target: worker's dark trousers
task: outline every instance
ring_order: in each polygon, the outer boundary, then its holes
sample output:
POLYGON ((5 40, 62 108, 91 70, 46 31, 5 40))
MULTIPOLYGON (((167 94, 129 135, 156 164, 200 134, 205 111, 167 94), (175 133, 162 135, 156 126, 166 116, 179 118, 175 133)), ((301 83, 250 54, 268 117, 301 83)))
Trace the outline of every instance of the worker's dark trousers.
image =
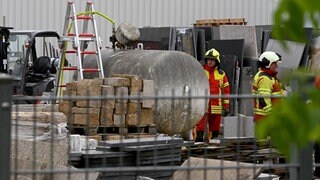
MULTIPOLYGON (((320 148, 319 143, 315 143, 314 148, 314 155, 315 163, 320 163, 320 148)), ((315 176, 320 177, 320 167, 316 167, 314 173, 315 176)))

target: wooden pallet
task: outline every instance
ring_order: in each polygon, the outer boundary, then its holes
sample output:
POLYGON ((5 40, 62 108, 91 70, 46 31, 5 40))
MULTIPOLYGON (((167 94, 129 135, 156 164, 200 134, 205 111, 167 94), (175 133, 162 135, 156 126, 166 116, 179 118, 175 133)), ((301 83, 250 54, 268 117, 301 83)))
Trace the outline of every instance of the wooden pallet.
POLYGON ((127 138, 123 135, 111 133, 105 133, 103 134, 98 134, 98 136, 100 136, 102 141, 117 140, 121 140, 127 138))
POLYGON ((100 134, 96 135, 99 136, 102 141, 113 140, 129 139, 138 138, 147 138, 154 137, 158 136, 156 134, 142 133, 128 133, 125 135, 116 134, 112 133, 106 133, 104 134, 100 134))
POLYGON ((97 135, 97 127, 89 127, 82 125, 76 125, 72 124, 74 125, 69 125, 68 128, 70 134, 75 134, 84 135, 88 136, 97 135))
POLYGON ((124 135, 130 133, 144 133, 155 134, 156 132, 156 126, 153 124, 149 125, 144 125, 128 126, 124 127, 112 126, 99 126, 97 131, 99 134, 102 133, 106 133, 119 134, 124 135))
POLYGON ((126 138, 128 139, 137 138, 147 138, 156 137, 157 135, 156 134, 144 133, 131 133, 127 134, 126 138))
POLYGON ((102 140, 117 140, 122 138, 126 138, 147 137, 154 137, 157 131, 156 128, 157 127, 153 124, 149 125, 129 126, 125 127, 111 126, 107 126, 89 127, 82 125, 74 125, 74 124, 68 126, 69 132, 71 134, 76 134, 88 136, 98 136, 93 139, 102 140))
POLYGON ((196 24, 195 22, 194 27, 208 27, 224 25, 246 25, 247 23, 244 18, 235 18, 233 19, 210 19, 196 20, 196 24))

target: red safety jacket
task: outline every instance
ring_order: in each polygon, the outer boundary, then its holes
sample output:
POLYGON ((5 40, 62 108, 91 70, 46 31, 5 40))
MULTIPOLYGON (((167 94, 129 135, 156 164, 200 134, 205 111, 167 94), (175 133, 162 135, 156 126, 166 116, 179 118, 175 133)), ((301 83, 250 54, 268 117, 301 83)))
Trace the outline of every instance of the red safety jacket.
MULTIPOLYGON (((230 95, 230 88, 229 84, 228 79, 224 71, 215 67, 216 68, 209 67, 208 65, 204 65, 205 73, 209 80, 210 92, 211 95, 230 95)), ((209 107, 208 111, 210 110, 212 115, 213 114, 222 114, 222 110, 223 108, 228 109, 229 107, 229 100, 228 98, 224 99, 218 98, 211 98, 209 102, 209 107)))

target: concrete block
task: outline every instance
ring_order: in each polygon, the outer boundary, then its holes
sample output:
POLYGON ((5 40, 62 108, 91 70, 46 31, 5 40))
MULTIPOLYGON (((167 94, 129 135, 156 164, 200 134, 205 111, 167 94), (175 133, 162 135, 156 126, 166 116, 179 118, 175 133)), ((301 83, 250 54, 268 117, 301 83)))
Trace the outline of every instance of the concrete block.
POLYGON ((126 103, 115 103, 115 109, 114 114, 121 115, 127 114, 127 112, 128 104, 126 103))
POLYGON ((76 102, 76 106, 79 107, 86 107, 84 108, 88 107, 99 108, 101 107, 101 100, 99 99, 94 100, 88 99, 90 100, 77 100, 76 102))
POLYGON ((81 96, 85 96, 90 95, 90 91, 89 89, 91 81, 91 79, 84 79, 79 81, 78 80, 77 87, 77 95, 81 96))
POLYGON ((40 162, 42 162, 48 165, 47 167, 51 167, 52 162, 54 167, 65 165, 64 166, 68 165, 69 153, 68 151, 69 147, 68 143, 60 143, 55 141, 51 142, 39 141, 34 141, 19 139, 16 141, 12 141, 11 144, 11 149, 14 151, 11 151, 11 157, 14 158, 29 160, 33 157, 33 154, 36 150, 36 160, 40 162), (53 153, 50 155, 48 155, 48 152, 53 153), (18 151, 13 150, 15 149, 16 147, 18 151), (53 145, 53 147, 51 143, 55 143, 53 145), (51 158, 54 157, 53 159, 51 158))
MULTIPOLYGON (((114 87, 112 86, 103 85, 101 86, 102 92, 102 96, 107 96, 109 97, 114 96, 115 92, 114 91, 114 87)), ((107 99, 103 100, 100 101, 102 101, 101 108, 108 109, 114 109, 115 105, 115 99, 107 99)))
POLYGON ((66 88, 69 92, 71 90, 72 91, 76 91, 77 89, 77 81, 72 82, 66 83, 66 88))
MULTIPOLYGON (((67 121, 66 115, 64 113, 58 112, 11 112, 11 118, 12 122, 15 122, 16 120, 16 123, 25 122, 27 121, 32 122, 36 121, 38 123, 52 123, 56 124, 63 123, 67 121)), ((69 114, 71 114, 70 112, 69 114)))
POLYGON ((66 114, 67 120, 68 121, 66 121, 68 125, 73 125, 74 123, 74 114, 70 112, 66 114))
POLYGON ((115 87, 115 95, 118 97, 120 97, 120 98, 117 98, 116 101, 116 102, 127 103, 128 101, 128 99, 123 99, 122 97, 128 97, 129 93, 128 91, 128 87, 115 87))
POLYGON ((102 104, 101 108, 104 109, 108 109, 113 110, 115 107, 115 100, 102 100, 102 104))
MULTIPOLYGON (((99 172, 85 172, 85 170, 81 169, 74 168, 73 166, 63 166, 55 168, 59 173, 55 173, 51 174, 51 173, 45 175, 47 176, 43 179, 63 180, 94 180, 99 179, 99 172), (70 171, 72 172, 77 171, 77 173, 70 173, 70 171)), ((37 177, 36 179, 38 179, 37 177)))
POLYGON ((94 139, 90 139, 86 137, 83 137, 82 135, 80 143, 81 146, 81 150, 92 150, 96 149, 97 145, 98 145, 98 141, 94 139))
POLYGON ((142 103, 142 92, 138 92, 132 91, 131 90, 130 95, 131 99, 130 97, 129 102, 142 103))
POLYGON ((76 96, 77 95, 76 90, 63 90, 63 91, 62 95, 65 96, 76 96))
POLYGON ((100 114, 98 113, 90 113, 88 114, 74 114, 74 124, 77 125, 85 125, 90 127, 94 127, 99 126, 100 122, 99 120, 100 116, 100 114))
POLYGON ((137 113, 137 112, 141 111, 141 103, 129 102, 128 105, 127 112, 128 114, 137 113))
POLYGON ((72 109, 72 113, 77 114, 86 114, 90 113, 89 114, 93 113, 97 114, 100 113, 100 109, 98 108, 83 108, 73 107, 72 109))
POLYGON ((104 85, 102 85, 101 88, 101 95, 104 96, 114 96, 114 92, 115 94, 114 90, 114 86, 104 85))
POLYGON ((228 116, 223 118, 223 122, 224 126, 223 135, 225 137, 254 137, 254 125, 253 118, 252 116, 248 116, 240 115, 239 117, 237 116, 228 116))
POLYGON ((154 114, 153 109, 146 108, 142 108, 141 110, 140 117, 140 123, 141 125, 145 125, 154 124, 154 114))
POLYGON ((109 78, 105 78, 103 84, 106 85, 118 87, 124 86, 125 87, 130 87, 130 80, 128 78, 116 77, 107 77, 109 78))
POLYGON ((101 87, 103 84, 103 79, 82 79, 84 80, 80 80, 77 84, 77 95, 84 96, 90 95, 91 96, 100 96, 101 94, 101 87))
POLYGON ((81 139, 80 135, 76 134, 72 134, 69 136, 70 140, 69 142, 70 148, 70 152, 81 152, 81 139))
MULTIPOLYGON (((79 81, 77 85, 77 95, 82 96, 101 96, 101 86, 103 83, 103 79, 84 79, 80 81, 79 81)), ((100 108, 101 106, 101 100, 77 100, 77 106, 80 107, 95 107, 100 108)))
POLYGON ((128 126, 132 125, 135 126, 136 125, 140 125, 138 117, 138 114, 136 113, 132 114, 127 114, 126 117, 126 125, 130 125, 128 126))
POLYGON ((119 127, 125 127, 125 117, 126 119, 125 115, 120 115, 114 114, 113 116, 114 122, 114 126, 119 127))
MULTIPOLYGON (((154 96, 154 81, 152 80, 143 80, 143 89, 142 93, 143 97, 152 97, 154 96)), ((144 98, 142 101, 142 107, 145 108, 152 108, 154 105, 154 99, 146 99, 144 98)))
POLYGON ((142 82, 141 78, 140 80, 138 76, 134 76, 130 78, 131 82, 130 80, 131 85, 130 88, 130 92, 138 92, 142 90, 142 82))
POLYGON ((142 90, 142 80, 138 77, 140 76, 135 75, 123 74, 113 74, 112 77, 116 77, 127 78, 130 80, 130 84, 129 91, 132 92, 138 92, 142 90))
MULTIPOLYGON (((27 170, 39 171, 44 170, 50 167, 49 164, 44 163, 34 159, 30 160, 21 159, 17 159, 11 158, 11 169, 20 171, 27 170)), ((22 180, 31 180, 36 179, 41 180, 46 179, 44 174, 36 173, 38 174, 28 174, 18 175, 18 173, 16 174, 11 176, 10 180, 15 180, 13 179, 22 180), (16 177, 14 176, 17 175, 16 177)))
POLYGON ((105 126, 112 126, 114 124, 113 121, 113 109, 109 110, 111 109, 107 109, 101 108, 100 123, 100 125, 105 126))
POLYGON ((70 112, 71 112, 72 108, 76 106, 76 103, 71 101, 59 101, 58 110, 60 112, 62 112, 66 114, 70 112))

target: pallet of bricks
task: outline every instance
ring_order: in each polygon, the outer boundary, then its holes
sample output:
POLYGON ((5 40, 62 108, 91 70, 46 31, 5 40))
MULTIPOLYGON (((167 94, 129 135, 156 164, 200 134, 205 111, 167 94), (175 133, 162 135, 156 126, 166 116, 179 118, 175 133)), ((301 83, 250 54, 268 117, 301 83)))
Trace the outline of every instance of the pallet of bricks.
POLYGON ((63 91, 63 96, 65 99, 59 103, 59 111, 64 113, 67 117, 68 121, 68 127, 71 134, 77 134, 84 135, 99 140, 112 140, 124 138, 150 137, 154 137, 156 133, 156 127, 154 124, 154 100, 143 98, 144 97, 149 97, 154 95, 154 84, 153 80, 144 80, 135 75, 117 74, 112 75, 114 76, 103 79, 84 79, 77 82, 66 83, 66 90, 63 91), (77 98, 79 96, 84 97, 102 97, 100 98, 91 99, 77 98), (69 99, 65 97, 74 97, 69 99))
POLYGON ((245 20, 245 18, 235 18, 231 19, 208 19, 196 20, 196 24, 195 22, 194 27, 208 27, 224 25, 245 25, 248 23, 245 20))

